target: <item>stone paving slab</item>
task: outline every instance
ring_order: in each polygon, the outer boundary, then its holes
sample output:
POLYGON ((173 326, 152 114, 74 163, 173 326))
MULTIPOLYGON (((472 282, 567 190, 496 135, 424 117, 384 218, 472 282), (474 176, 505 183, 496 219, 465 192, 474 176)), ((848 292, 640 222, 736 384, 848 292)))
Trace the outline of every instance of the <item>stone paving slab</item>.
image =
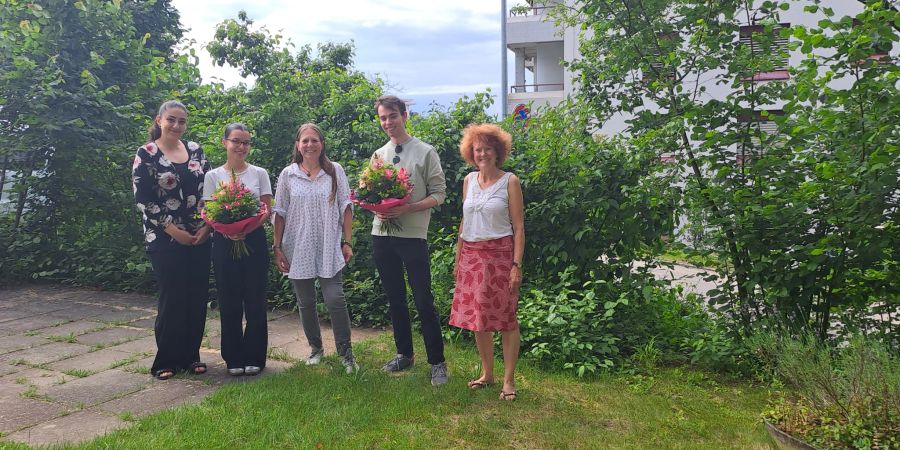
POLYGON ((2 327, 4 322, 14 321, 20 319, 36 315, 34 313, 16 308, 4 308, 0 310, 0 327, 2 327))
POLYGON ((149 334, 148 336, 113 346, 109 347, 109 349, 129 353, 139 353, 150 352, 155 353, 156 349, 156 344, 155 337, 149 334))
POLYGON ((0 377, 0 382, 18 382, 23 381, 22 385, 26 384, 38 387, 48 387, 54 385, 61 384, 76 378, 56 371, 38 368, 25 368, 24 370, 20 370, 2 377, 0 377))
POLYGON ((8 335, 26 332, 38 329, 57 325, 66 321, 64 318, 53 316, 54 312, 49 314, 33 315, 9 321, 0 322, 0 334, 8 335))
POLYGON ((95 405, 139 390, 155 381, 149 376, 131 373, 116 369, 101 372, 94 375, 70 381, 64 384, 52 386, 38 391, 53 401, 60 402, 76 406, 80 405, 87 406, 95 405))
POLYGON ((149 329, 152 330, 154 329, 155 325, 156 314, 155 313, 150 317, 148 317, 130 322, 127 325, 132 327, 149 329))
POLYGON ((56 417, 68 409, 63 405, 32 399, 22 398, 17 400, 19 407, 15 408, 6 408, 0 411, 0 432, 5 433, 11 433, 15 431, 48 421, 56 417))
POLYGON ((91 410, 85 410, 51 420, 17 432, 4 437, 9 440, 23 443, 32 446, 41 446, 62 443, 70 443, 84 441, 129 425, 129 423, 122 420, 117 417, 91 410))
POLYGON ((54 326, 36 330, 36 332, 44 336, 77 336, 88 332, 97 331, 110 327, 110 324, 84 319, 80 319, 54 326))
POLYGON ((47 366, 49 369, 61 372, 70 371, 86 371, 94 373, 101 372, 111 368, 115 363, 119 363, 130 358, 134 354, 110 349, 103 349, 97 351, 58 361, 47 366))
POLYGON ((29 348, 46 343, 48 342, 44 337, 37 335, 17 334, 15 335, 7 336, 0 340, 0 355, 29 348))
POLYGON ((90 350, 90 347, 76 343, 58 342, 54 342, 6 354, 3 358, 8 362, 23 361, 28 364, 33 365, 38 365, 45 364, 86 353, 90 350))
POLYGON ((4 360, 0 360, 0 376, 4 376, 8 374, 12 374, 18 372, 21 368, 8 362, 4 360))
POLYGON ((69 308, 46 314, 49 316, 56 317, 62 320, 70 321, 73 320, 86 319, 101 320, 99 319, 94 319, 102 314, 108 314, 111 308, 108 306, 84 303, 73 303, 69 308))
POLYGON ((150 331, 143 329, 136 329, 121 327, 117 326, 94 332, 81 335, 76 338, 78 342, 86 345, 97 346, 111 346, 143 338, 149 335, 150 331))
POLYGON ((215 391, 216 387, 201 382, 184 380, 171 380, 163 384, 158 384, 117 399, 98 405, 96 408, 114 414, 129 413, 136 417, 140 417, 152 413, 190 403, 197 403, 210 394, 215 391))
POLYGON ((114 368, 91 376, 70 381, 66 383, 39 390, 39 392, 54 401, 79 406, 90 406, 105 402, 136 391, 155 381, 148 376, 125 372, 114 368))
POLYGON ((149 371, 152 366, 153 362, 155 358, 155 351, 148 356, 141 358, 134 362, 121 367, 120 369, 132 373, 139 373, 146 374, 146 376, 149 376, 149 371))

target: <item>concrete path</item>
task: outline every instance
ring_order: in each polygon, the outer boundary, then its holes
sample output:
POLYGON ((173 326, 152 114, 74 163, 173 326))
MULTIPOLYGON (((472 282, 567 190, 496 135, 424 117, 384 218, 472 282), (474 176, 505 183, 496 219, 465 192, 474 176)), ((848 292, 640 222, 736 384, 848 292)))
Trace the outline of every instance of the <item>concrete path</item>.
MULTIPOLYGON (((155 350, 153 331, 155 313, 155 298, 151 296, 105 292, 49 285, 37 285, 14 288, 0 288, 0 448, 4 441, 14 441, 31 445, 77 442, 90 439, 129 424, 138 417, 182 404, 198 402, 225 383, 250 382, 259 377, 229 377, 219 353, 219 321, 216 311, 210 311, 201 357, 209 366, 208 374, 198 376, 181 375, 166 381, 155 380, 148 374, 155 350)), ((282 371, 309 354, 296 311, 284 310, 269 313, 269 360, 262 376, 282 371)), ((323 323, 322 332, 327 354, 334 353, 335 348, 330 327, 323 323)), ((382 331, 369 329, 354 329, 354 342, 377 336, 382 331)))

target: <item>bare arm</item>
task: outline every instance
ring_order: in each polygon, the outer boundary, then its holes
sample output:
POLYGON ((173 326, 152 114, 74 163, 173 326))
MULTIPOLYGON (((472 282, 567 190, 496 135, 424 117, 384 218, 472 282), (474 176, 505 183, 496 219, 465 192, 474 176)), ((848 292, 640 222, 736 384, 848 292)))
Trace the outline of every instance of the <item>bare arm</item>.
MULTIPOLYGON (((460 224, 458 230, 458 238, 456 244, 456 249, 454 271, 454 278, 457 276, 459 268, 459 260, 461 251, 462 241, 461 234, 463 230, 465 215, 463 214, 460 220, 460 224)), ((462 190, 462 202, 464 205, 468 185, 468 181, 469 177, 467 175, 464 179, 462 190)))
POLYGON ((522 275, 521 266, 524 254, 525 241, 524 218, 524 201, 520 181, 516 175, 511 175, 508 184, 509 212, 513 230, 514 248, 513 261, 514 265, 511 269, 510 276, 510 289, 514 290, 518 290, 521 285, 522 279, 522 275))
POLYGON ((344 210, 342 222, 342 239, 341 250, 345 262, 347 262, 351 259, 353 255, 351 239, 352 239, 352 221, 353 215, 352 210, 352 206, 348 204, 344 210))
POLYGON ((290 269, 290 264, 283 252, 281 246, 285 224, 285 219, 280 215, 276 214, 275 219, 273 237, 273 247, 274 251, 276 268, 283 273, 288 273, 290 269))

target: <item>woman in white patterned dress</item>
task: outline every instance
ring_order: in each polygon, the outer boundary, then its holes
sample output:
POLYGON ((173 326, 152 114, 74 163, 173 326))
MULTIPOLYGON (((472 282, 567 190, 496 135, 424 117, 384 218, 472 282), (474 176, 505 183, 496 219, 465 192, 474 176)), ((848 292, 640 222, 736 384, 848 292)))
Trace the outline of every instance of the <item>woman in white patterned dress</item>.
POLYGON ((352 209, 349 197, 349 184, 342 166, 327 159, 323 132, 316 124, 306 123, 297 129, 293 163, 281 171, 277 182, 275 200, 274 254, 277 268, 290 279, 297 298, 302 324, 312 353, 305 362, 309 365, 318 364, 324 354, 318 315, 316 309, 315 282, 318 278, 331 321, 337 352, 348 374, 358 370, 352 351, 350 321, 342 285, 342 270, 351 257, 352 209))

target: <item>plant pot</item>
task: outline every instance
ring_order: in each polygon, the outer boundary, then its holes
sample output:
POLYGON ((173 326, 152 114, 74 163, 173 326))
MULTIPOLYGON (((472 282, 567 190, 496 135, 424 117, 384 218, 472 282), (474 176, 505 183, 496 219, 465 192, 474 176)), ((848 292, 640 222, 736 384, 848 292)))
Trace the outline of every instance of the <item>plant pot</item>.
POLYGON ((794 437, 787 433, 779 429, 768 421, 765 421, 765 426, 769 434, 775 442, 778 449, 781 450, 820 450, 815 447, 799 439, 794 437))

